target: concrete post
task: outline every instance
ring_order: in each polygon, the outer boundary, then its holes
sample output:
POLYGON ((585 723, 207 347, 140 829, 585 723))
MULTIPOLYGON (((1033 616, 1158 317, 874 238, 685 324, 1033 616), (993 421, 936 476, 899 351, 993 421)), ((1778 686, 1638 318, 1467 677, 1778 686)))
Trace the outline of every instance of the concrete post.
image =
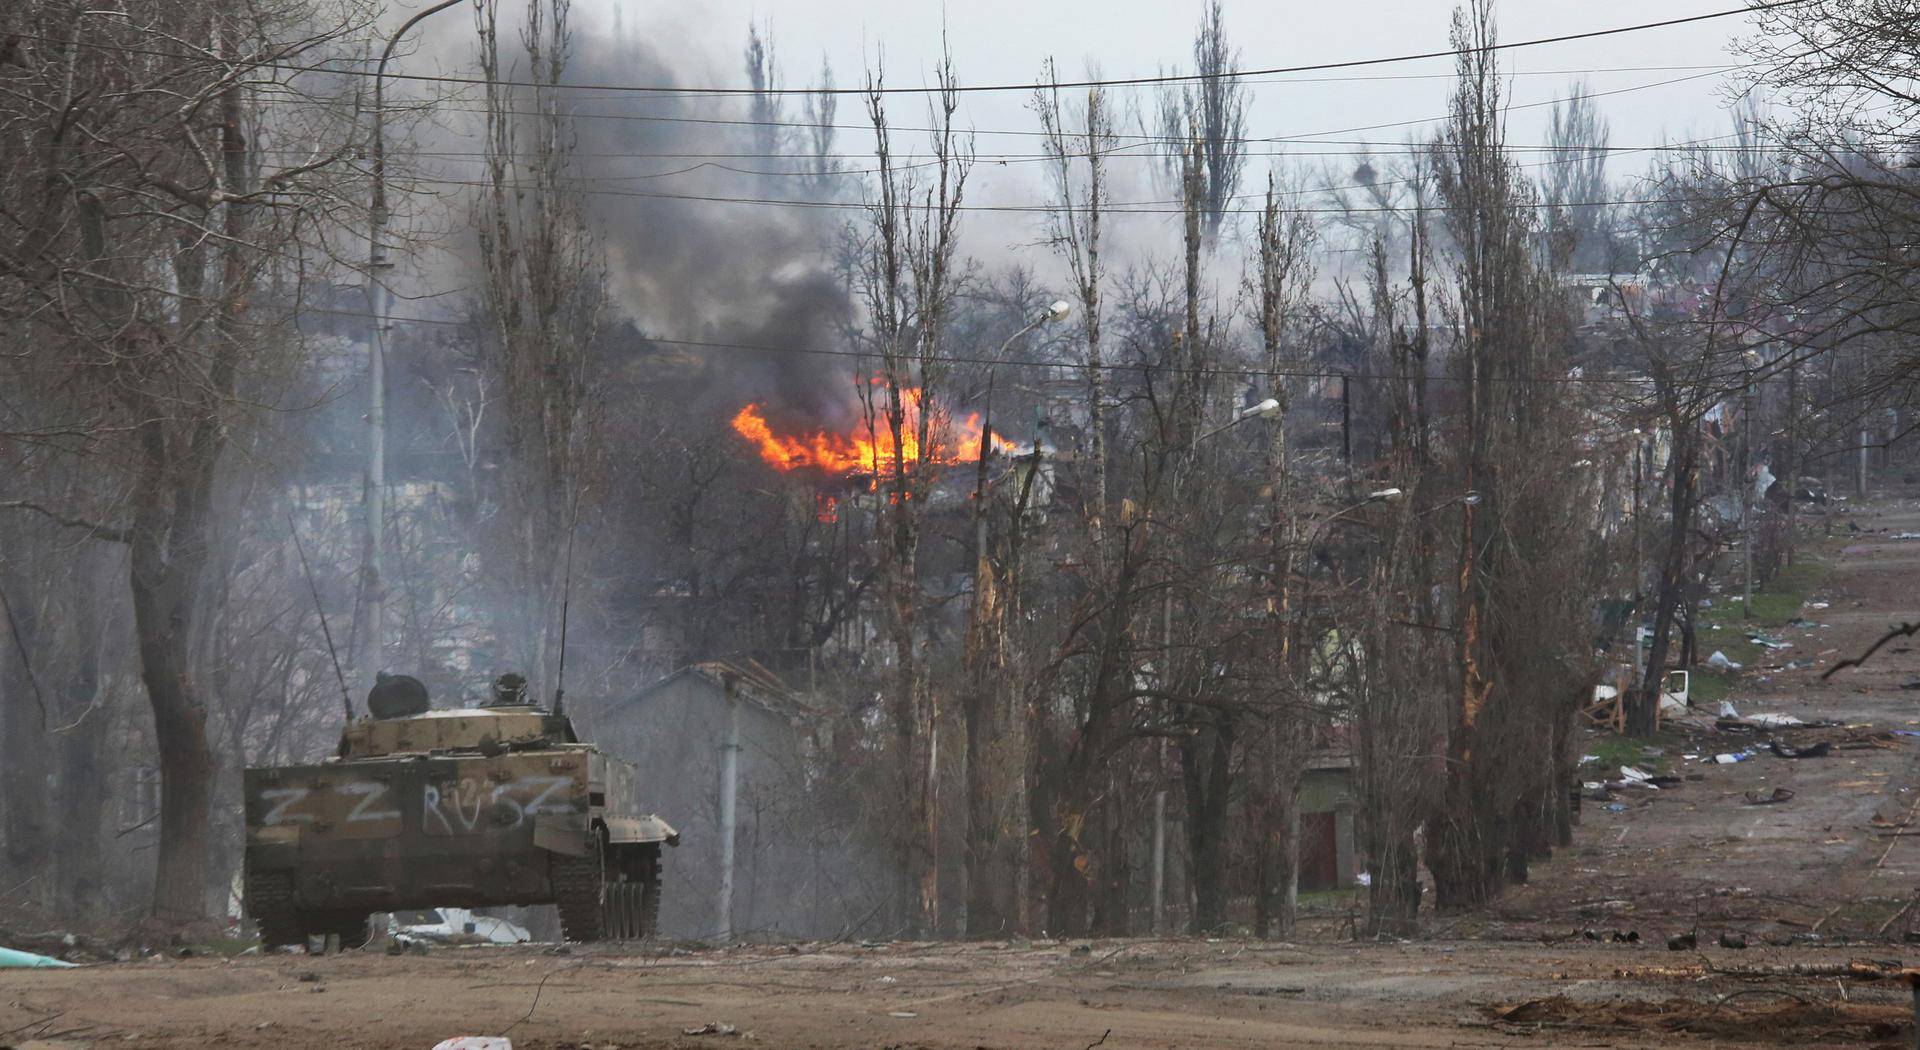
POLYGON ((730 689, 727 695, 728 727, 726 740, 722 747, 722 765, 720 811, 721 866, 717 904, 718 915, 716 936, 721 942, 732 939, 731 913, 735 876, 735 851, 738 763, 740 728, 740 702, 730 689))
POLYGON ((1151 882, 1152 917, 1152 932, 1160 934, 1165 932, 1164 904, 1166 844, 1166 812, 1167 792, 1163 789, 1156 792, 1154 798, 1154 814, 1151 882))

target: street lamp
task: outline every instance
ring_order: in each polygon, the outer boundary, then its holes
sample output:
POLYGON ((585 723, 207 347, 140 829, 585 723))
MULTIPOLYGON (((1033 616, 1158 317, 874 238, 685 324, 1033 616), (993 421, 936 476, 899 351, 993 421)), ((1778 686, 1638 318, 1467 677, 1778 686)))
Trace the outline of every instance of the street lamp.
POLYGON ((364 580, 368 602, 368 627, 363 672, 379 672, 384 657, 384 601, 383 552, 386 478, 385 463, 386 412, 385 360, 389 302, 383 272, 391 268, 383 241, 389 215, 386 198, 384 134, 384 79, 388 62, 403 36, 427 17, 459 4, 463 0, 443 0, 411 16, 390 37, 378 63, 373 85, 372 126, 372 189, 366 293, 372 329, 369 345, 369 426, 367 488, 364 496, 366 537, 364 580))
POLYGON ((1029 332, 1043 324, 1064 320, 1072 313, 1072 304, 1062 299, 1051 302, 1043 312, 1009 336, 1002 346, 996 360, 1005 356, 1013 344, 1029 332))
POLYGON ((1255 404, 1237 410, 1229 421, 1199 436, 1196 441, 1204 440, 1220 433, 1245 420, 1255 418, 1272 418, 1280 412, 1280 404, 1277 399, 1267 398, 1255 404))

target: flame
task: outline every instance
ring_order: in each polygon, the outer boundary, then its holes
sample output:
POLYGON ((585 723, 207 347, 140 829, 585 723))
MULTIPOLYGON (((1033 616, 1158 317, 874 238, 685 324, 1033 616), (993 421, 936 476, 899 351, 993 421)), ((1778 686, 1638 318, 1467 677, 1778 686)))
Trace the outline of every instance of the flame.
MULTIPOLYGON (((764 403, 748 403, 731 418, 731 427, 749 442, 765 462, 783 472, 812 468, 838 474, 890 471, 903 461, 910 466, 922 461, 918 433, 923 393, 917 388, 902 389, 905 416, 900 450, 884 420, 877 418, 871 430, 863 423, 847 434, 818 430, 811 433, 777 433, 764 414, 764 403)), ((979 414, 974 413, 959 421, 935 419, 932 431, 935 447, 925 461, 941 464, 956 464, 979 460, 984 436, 979 414)), ((992 447, 1001 452, 1015 452, 1018 446, 995 433, 992 447)))

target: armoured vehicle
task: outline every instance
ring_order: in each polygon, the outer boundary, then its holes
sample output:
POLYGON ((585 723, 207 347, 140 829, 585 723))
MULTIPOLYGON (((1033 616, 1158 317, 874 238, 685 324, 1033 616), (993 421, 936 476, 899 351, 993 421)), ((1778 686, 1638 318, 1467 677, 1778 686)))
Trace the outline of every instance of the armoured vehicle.
POLYGON ((246 832, 244 887, 247 907, 268 946, 305 944, 309 937, 337 934, 343 947, 366 943, 371 913, 443 907, 557 904, 565 937, 578 941, 643 938, 656 929, 660 900, 661 846, 678 844, 679 834, 662 819, 639 809, 635 768, 577 739, 569 719, 526 702, 524 680, 508 675, 496 683, 494 702, 485 707, 431 710, 425 687, 412 677, 382 675, 368 698, 369 716, 349 720, 336 756, 316 764, 246 769, 244 776, 246 832))

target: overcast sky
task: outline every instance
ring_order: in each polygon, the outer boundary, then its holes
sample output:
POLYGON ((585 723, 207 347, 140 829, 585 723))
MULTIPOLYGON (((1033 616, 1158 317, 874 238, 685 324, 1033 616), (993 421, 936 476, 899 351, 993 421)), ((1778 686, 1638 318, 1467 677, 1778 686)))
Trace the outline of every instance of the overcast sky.
MULTIPOLYGON (((1076 75, 1092 60, 1109 77, 1151 75, 1164 66, 1191 67, 1190 44, 1203 3, 1130 0, 970 0, 954 4, 826 0, 795 4, 731 0, 577 0, 577 16, 584 26, 612 27, 617 7, 625 32, 685 57, 685 79, 716 86, 742 84, 740 51, 748 21, 770 21, 787 80, 796 85, 809 81, 825 53, 844 85, 853 85, 883 45, 891 84, 925 84, 946 28, 963 82, 1002 83, 1035 80, 1046 57, 1057 58, 1065 75, 1076 75)), ((1510 98, 1520 105, 1564 96, 1571 70, 1603 70, 1587 74, 1595 91, 1631 90, 1599 100, 1613 124, 1615 144, 1629 145, 1724 132, 1722 78, 1705 69, 1631 69, 1626 67, 1732 65, 1731 38, 1747 29, 1744 18, 1734 17, 1590 40, 1518 49, 1503 54, 1502 66, 1515 73, 1510 98)), ((1243 69, 1290 66, 1444 49, 1452 4, 1443 0, 1358 0, 1282 3, 1229 2, 1224 6, 1229 35, 1241 51, 1243 69)), ((1324 74, 1303 74, 1252 83, 1251 135, 1298 136, 1437 116, 1444 107, 1450 61, 1439 59, 1324 74)), ((1567 0, 1528 0, 1500 5, 1500 38, 1512 41, 1675 18, 1737 7, 1737 0, 1623 0, 1605 4, 1567 0)), ((968 95, 964 115, 981 134, 981 153, 1005 149, 1010 140, 986 132, 1035 127, 1023 93, 968 95)), ((1542 107, 1513 113, 1510 141, 1537 143, 1548 112, 1542 107)), ((1399 128, 1325 137, 1402 139, 1413 129, 1399 128)), ((1146 89, 1130 88, 1123 95, 1143 98, 1146 89)), ((982 186, 997 180, 983 170, 982 186)))
MULTIPOLYGON (((749 23, 770 23, 785 86, 808 86, 826 56, 841 87, 856 86, 884 47, 889 85, 927 84, 946 30, 963 84, 1035 81, 1047 56, 1058 59, 1063 77, 1079 77, 1093 61, 1106 78, 1152 75, 1168 67, 1191 69, 1191 43, 1204 0, 967 0, 947 6, 910 0, 816 0, 806 3, 731 0, 574 0, 575 32, 605 40, 615 34, 672 65, 674 82, 685 87, 744 87, 742 52, 749 23)), ((1726 134, 1729 78, 1721 69, 1739 62, 1731 42, 1749 29, 1745 17, 1728 18, 1504 52, 1500 64, 1509 74, 1509 143, 1540 144, 1552 101, 1567 95, 1571 79, 1584 75, 1609 121, 1616 148, 1726 134)), ((1451 59, 1445 57, 1376 67, 1252 79, 1248 135, 1289 137, 1296 141, 1252 151, 1284 150, 1292 166, 1336 177, 1352 170, 1355 139, 1394 143, 1429 134, 1450 90, 1451 59)), ((1244 69, 1283 67, 1446 49, 1450 0, 1353 0, 1279 4, 1227 0, 1224 19, 1244 69)), ((971 204, 1036 204, 1046 190, 1033 163, 997 163, 994 154, 1032 154, 1037 126, 1026 91, 966 94, 961 115, 982 157, 967 193, 971 204)), ((1498 9, 1502 42, 1605 29, 1726 10, 1740 0, 1620 0, 1607 4, 1561 0, 1510 0, 1498 9)), ((472 75, 472 24, 457 9, 434 21, 422 51, 404 57, 400 70, 472 75)), ((989 261, 1032 244, 1038 232, 1034 216, 969 215, 963 249, 989 261)), ((711 171, 652 178, 676 161, 625 159, 591 163, 593 176, 638 176, 649 191, 720 194, 711 171)), ((1158 199, 1147 158, 1114 161, 1116 200, 1158 199)), ((1113 232, 1123 253, 1132 245, 1160 251, 1170 218, 1136 215, 1113 232)), ((858 97, 842 98, 838 152, 853 157, 872 151, 858 97)), ((643 96, 595 92, 578 106, 583 113, 658 113, 643 96)), ((682 111, 737 119, 745 115, 741 100, 717 98, 685 103, 682 111)), ((924 100, 906 95, 895 99, 895 125, 924 124, 924 100)), ((1627 155, 1614 158, 1609 174, 1618 181, 1647 170, 1651 157, 1627 155)), ((699 207, 738 212, 737 220, 764 221, 767 210, 721 203, 699 207)), ((1151 106, 1150 88, 1120 88, 1121 101, 1151 106)), ((1266 156, 1250 161, 1245 189, 1264 181, 1266 156)), ((653 82, 660 71, 637 66, 623 72, 633 82, 653 82)), ((901 136, 897 151, 922 149, 920 136, 901 136)), ((505 2, 502 15, 518 13, 518 3, 505 2)))

